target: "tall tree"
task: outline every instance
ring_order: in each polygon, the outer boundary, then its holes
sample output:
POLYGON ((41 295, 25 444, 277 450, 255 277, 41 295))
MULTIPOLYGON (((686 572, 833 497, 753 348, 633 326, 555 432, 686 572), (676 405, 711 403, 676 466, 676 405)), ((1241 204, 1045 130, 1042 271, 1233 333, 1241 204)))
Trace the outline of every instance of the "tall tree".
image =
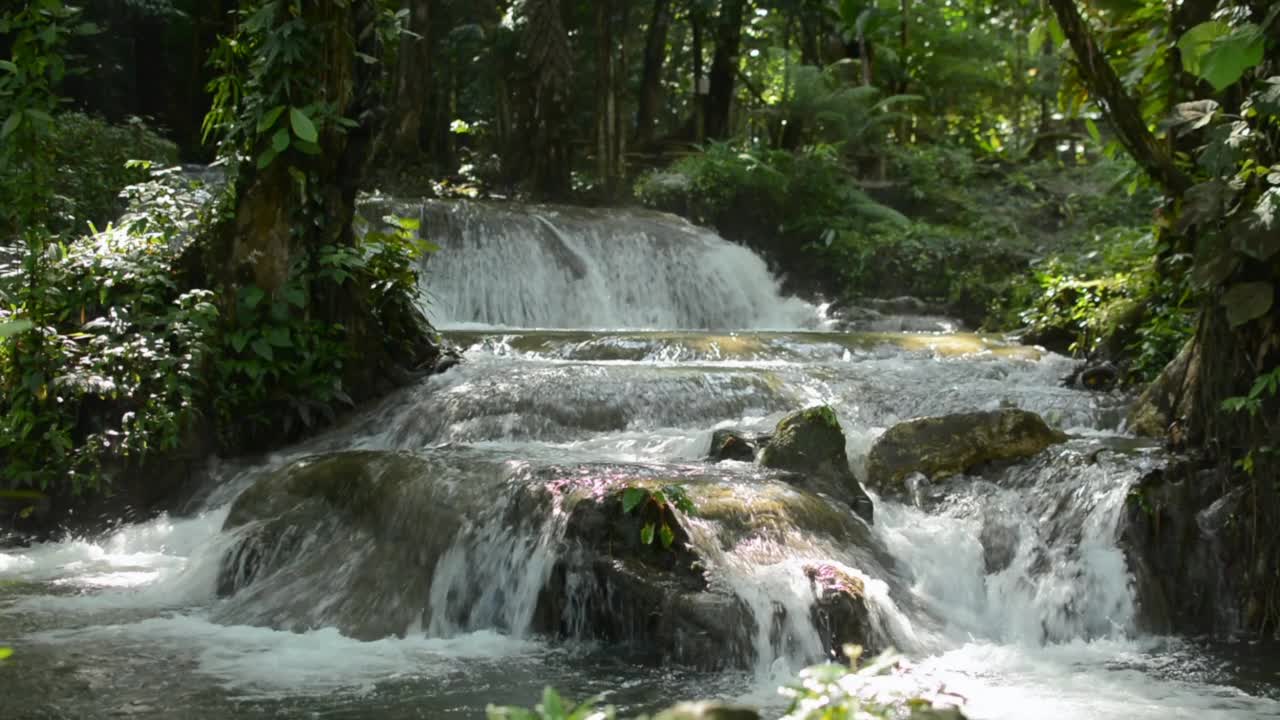
POLYGON ((730 118, 735 92, 746 0, 722 0, 714 24, 715 47, 709 74, 709 87, 705 125, 706 137, 713 139, 723 139, 731 134, 730 118))
POLYGON ((673 15, 671 0, 654 0, 650 20, 646 32, 641 81, 638 100, 637 119, 637 140, 642 145, 652 143, 662 102, 662 93, 661 82, 667 55, 667 38, 673 15))
POLYGON ((407 32, 401 36, 397 64, 394 103, 388 130, 390 136, 387 143, 390 150, 398 155, 411 159, 420 154, 423 126, 430 84, 432 50, 430 43, 430 0, 404 0, 403 9, 408 12, 407 32))
POLYGON ((571 186, 571 141, 568 121, 573 58, 559 0, 527 0, 523 7, 525 22, 522 43, 528 69, 528 77, 533 87, 532 112, 528 120, 530 178, 534 192, 544 197, 559 198, 568 196, 571 186))

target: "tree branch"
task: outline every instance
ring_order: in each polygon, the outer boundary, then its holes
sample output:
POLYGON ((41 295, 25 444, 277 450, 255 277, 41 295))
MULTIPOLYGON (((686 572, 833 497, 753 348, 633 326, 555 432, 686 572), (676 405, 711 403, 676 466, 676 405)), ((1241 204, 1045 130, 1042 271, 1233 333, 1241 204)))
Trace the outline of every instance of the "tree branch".
POLYGON ((1171 156, 1150 131, 1136 102, 1128 94, 1116 73, 1095 41, 1079 11, 1074 0, 1048 0, 1048 4, 1053 8, 1076 56, 1081 75, 1093 96, 1103 107, 1123 144, 1137 163, 1171 195, 1180 196, 1191 184, 1190 179, 1177 168, 1171 156))

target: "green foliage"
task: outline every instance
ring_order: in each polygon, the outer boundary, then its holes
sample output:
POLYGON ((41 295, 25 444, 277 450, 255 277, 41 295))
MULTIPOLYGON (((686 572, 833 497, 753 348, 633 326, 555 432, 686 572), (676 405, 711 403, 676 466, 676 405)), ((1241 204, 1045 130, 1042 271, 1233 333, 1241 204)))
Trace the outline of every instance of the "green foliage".
POLYGON ((664 549, 670 549, 675 539, 674 529, 671 527, 669 515, 675 509, 687 515, 696 516, 697 512, 696 507, 681 485, 669 485, 657 490, 641 487, 632 487, 625 490, 622 497, 623 512, 628 514, 638 510, 642 513, 651 508, 650 514, 656 513, 657 518, 646 523, 641 527, 640 540, 643 545, 652 545, 656 536, 664 549))
POLYGON ((684 208, 688 214, 705 222, 713 222, 719 215, 743 207, 754 207, 758 213, 777 219, 782 231, 812 231, 823 226, 823 220, 838 219, 865 224, 877 221, 904 222, 900 214, 876 202, 859 189, 850 171, 843 165, 835 145, 817 145, 795 152, 736 147, 728 143, 714 143, 703 152, 688 156, 666 170, 649 173, 639 179, 635 191, 638 198, 647 205, 662 208, 684 208))
POLYGON ((1017 291, 1021 301, 1012 304, 1021 308, 1019 319, 1035 338, 1059 338, 1068 350, 1082 356, 1106 356, 1127 361, 1130 376, 1135 380, 1150 381, 1173 359, 1194 331, 1195 297, 1185 280, 1186 258, 1170 256, 1154 262, 1159 250, 1151 232, 1119 229, 1098 236, 1082 252, 1055 255, 1035 263, 1030 281, 1017 291))
POLYGON ((438 246, 417 238, 418 221, 387 216, 383 229, 366 229, 356 247, 325 245, 313 253, 303 253, 295 260, 285 284, 271 295, 252 284, 239 289, 234 308, 222 330, 223 342, 213 366, 216 387, 232 389, 218 394, 214 401, 229 445, 254 447, 262 437, 292 437, 323 422, 332 422, 338 409, 354 405, 342 382, 345 364, 358 361, 351 353, 343 325, 320 321, 307 309, 313 298, 331 296, 336 288, 349 284, 367 289, 375 322, 395 331, 397 320, 418 295, 417 262, 422 255, 436 250, 438 246))
POLYGON ((0 315, 25 318, 35 328, 5 339, 0 347, 0 456, 6 468, 6 485, 79 491, 98 488, 105 469, 179 446, 186 424, 198 413, 205 387, 203 376, 219 318, 211 291, 183 288, 180 259, 193 240, 192 229, 201 222, 203 203, 198 193, 176 170, 156 172, 154 181, 129 189, 136 212, 105 231, 0 264, 0 315))
POLYGON ((48 217, 47 205, 52 198, 55 165, 51 156, 53 147, 49 140, 55 124, 53 116, 63 101, 59 94, 61 82, 72 70, 65 57, 67 45, 72 37, 95 32, 95 27, 78 22, 80 9, 66 6, 61 0, 37 0, 0 14, 0 36, 5 37, 10 56, 0 60, 0 192, 6 200, 0 206, 0 238, 19 232, 36 233, 48 217))
MULTIPOLYGON (((341 116, 336 105, 325 98, 323 75, 314 70, 324 65, 323 46, 324 34, 343 30, 309 22, 301 4, 279 0, 260 0, 240 9, 236 35, 222 38, 210 60, 219 73, 206 87, 213 100, 203 126, 204 139, 219 138, 221 155, 236 160, 242 157, 252 160, 261 171, 281 156, 292 166, 299 164, 301 157, 321 154, 321 133, 344 133, 358 124, 352 119, 341 116)), ((305 196, 305 183, 300 181, 301 189, 305 196)))
POLYGON ((47 138, 50 159, 58 171, 52 182, 53 199, 48 209, 48 225, 55 232, 83 233, 88 225, 103 226, 115 219, 125 209, 127 198, 121 194, 126 187, 148 181, 151 167, 163 168, 172 166, 178 159, 176 146, 158 135, 135 117, 124 125, 116 125, 79 113, 58 114, 47 138))

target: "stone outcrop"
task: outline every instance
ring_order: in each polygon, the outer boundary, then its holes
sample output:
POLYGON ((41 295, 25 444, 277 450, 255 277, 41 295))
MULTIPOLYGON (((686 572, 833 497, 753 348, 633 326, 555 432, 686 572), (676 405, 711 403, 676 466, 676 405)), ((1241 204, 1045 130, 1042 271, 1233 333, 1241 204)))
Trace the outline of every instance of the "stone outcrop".
POLYGON ((966 413, 916 419, 894 426, 876 441, 869 456, 867 466, 868 485, 885 494, 900 495, 904 492, 903 479, 918 471, 933 480, 964 473, 988 462, 1015 460, 1034 456, 1052 445, 1065 442, 1066 435, 1049 427, 1038 414, 1018 409, 1004 409, 996 411, 966 413))

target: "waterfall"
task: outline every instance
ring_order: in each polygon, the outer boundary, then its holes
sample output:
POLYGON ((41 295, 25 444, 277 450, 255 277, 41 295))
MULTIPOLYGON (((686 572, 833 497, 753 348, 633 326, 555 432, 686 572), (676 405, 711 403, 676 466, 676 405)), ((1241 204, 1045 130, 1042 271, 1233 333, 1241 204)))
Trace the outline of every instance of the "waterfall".
POLYGON ((783 298, 762 257, 674 216, 649 211, 536 206, 493 205, 477 202, 427 201, 415 209, 401 205, 397 212, 421 216, 423 235, 440 246, 440 250, 424 259, 424 293, 429 316, 442 328, 476 324, 492 326, 558 328, 785 329, 816 326, 817 309, 794 298, 783 298))

